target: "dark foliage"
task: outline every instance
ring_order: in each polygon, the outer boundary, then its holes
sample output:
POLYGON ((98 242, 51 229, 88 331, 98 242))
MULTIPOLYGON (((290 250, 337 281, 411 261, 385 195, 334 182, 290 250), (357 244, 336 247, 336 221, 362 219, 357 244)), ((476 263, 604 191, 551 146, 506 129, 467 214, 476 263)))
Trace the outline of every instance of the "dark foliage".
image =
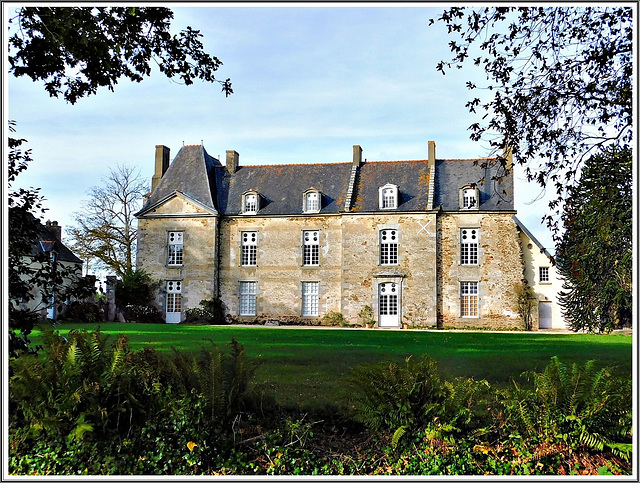
POLYGON ((556 248, 556 257, 559 274, 564 278, 563 289, 559 297, 565 316, 574 330, 586 330, 592 332, 601 332, 632 325, 632 289, 633 193, 632 153, 630 149, 613 146, 586 161, 580 180, 576 186, 569 189, 562 217, 565 230, 556 248))
MULTIPOLYGON (((24 351, 28 345, 28 337, 40 317, 41 310, 46 309, 54 296, 59 301, 88 297, 96 290, 76 275, 75 267, 66 267, 50 257, 48 253, 42 251, 34 255, 31 248, 38 243, 43 226, 40 219, 47 209, 43 206, 44 199, 39 188, 26 188, 12 189, 13 184, 20 173, 26 170, 31 160, 31 151, 22 149, 26 139, 9 137, 8 168, 8 234, 9 248, 8 252, 9 318, 9 353, 13 357, 24 351), (26 304, 37 301, 39 302, 29 308, 26 304)), ((15 133, 15 122, 9 121, 9 129, 10 133, 15 133)))
POLYGON ((192 84, 195 79, 213 83, 219 83, 227 96, 232 93, 230 80, 220 81, 214 75, 223 62, 204 51, 200 32, 189 27, 174 36, 169 32, 173 13, 167 8, 149 7, 23 7, 16 10, 16 15, 10 19, 9 54, 9 71, 17 77, 27 75, 34 81, 44 81, 45 90, 53 97, 62 97, 72 105, 82 97, 96 93, 100 87, 107 87, 111 92, 122 77, 138 82, 150 75, 154 63, 167 78, 178 78, 186 85, 192 84))
MULTIPOLYGON (((633 7, 609 6, 526 7, 448 8, 436 19, 431 19, 430 24, 440 21, 446 25, 448 33, 460 38, 449 43, 453 59, 438 63, 437 69, 444 74, 447 68, 460 67, 469 62, 484 69, 488 83, 482 87, 468 81, 467 86, 472 92, 482 88, 484 92, 466 103, 469 112, 482 114, 482 121, 470 125, 471 139, 485 142, 500 154, 505 147, 511 147, 515 162, 524 166, 527 178, 537 182, 541 187, 552 186, 559 196, 550 202, 550 208, 558 210, 565 190, 583 161, 614 140, 623 144, 630 143, 633 131, 632 119, 633 63, 633 7)), ((547 217, 547 224, 557 229, 557 221, 547 217)))

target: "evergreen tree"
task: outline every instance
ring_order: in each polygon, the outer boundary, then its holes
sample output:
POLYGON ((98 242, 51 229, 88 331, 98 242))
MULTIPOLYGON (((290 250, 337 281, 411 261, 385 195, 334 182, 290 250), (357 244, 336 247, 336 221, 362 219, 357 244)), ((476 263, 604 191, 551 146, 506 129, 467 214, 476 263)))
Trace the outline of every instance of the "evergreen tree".
POLYGON ((564 278, 563 289, 558 298, 572 329, 593 332, 608 331, 632 323, 632 153, 630 149, 612 146, 586 160, 579 182, 568 190, 568 195, 562 216, 565 230, 556 248, 556 258, 559 274, 564 278))

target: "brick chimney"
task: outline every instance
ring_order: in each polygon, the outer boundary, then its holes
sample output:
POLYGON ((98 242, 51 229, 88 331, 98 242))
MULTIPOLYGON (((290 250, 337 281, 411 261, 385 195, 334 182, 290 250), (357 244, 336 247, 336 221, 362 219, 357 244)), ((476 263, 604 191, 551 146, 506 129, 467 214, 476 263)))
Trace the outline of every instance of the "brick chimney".
POLYGON ((51 221, 47 220, 46 223, 46 228, 54 235, 56 240, 61 241, 61 234, 62 230, 61 226, 59 226, 57 221, 51 221))
POLYGON ((353 145, 353 166, 358 167, 362 164, 362 149, 360 145, 353 145))
POLYGON ((238 170, 239 166, 239 154, 234 150, 226 150, 226 169, 230 174, 234 174, 238 170))
POLYGON ((170 149, 163 145, 156 145, 155 152, 155 170, 154 174, 152 178, 152 192, 156 188, 167 169, 168 169, 170 161, 170 149))

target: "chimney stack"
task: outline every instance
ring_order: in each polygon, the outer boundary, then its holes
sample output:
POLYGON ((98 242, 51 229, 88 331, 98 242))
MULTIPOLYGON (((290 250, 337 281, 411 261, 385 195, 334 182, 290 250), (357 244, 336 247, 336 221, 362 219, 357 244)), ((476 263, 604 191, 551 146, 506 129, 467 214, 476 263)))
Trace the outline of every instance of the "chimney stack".
POLYGON ((156 145, 155 158, 155 170, 154 174, 152 178, 152 192, 156 188, 167 169, 168 169, 170 161, 170 149, 163 145, 156 145))
POLYGON ((511 170, 513 166, 513 151, 511 145, 507 144, 504 148, 503 150, 503 154, 502 156, 505 160, 507 170, 511 170))
POLYGON ((428 160, 430 165, 435 165, 436 150, 436 146, 434 141, 428 141, 428 160))
POLYGON ((353 166, 358 167, 362 164, 362 149, 360 145, 353 145, 353 166))
POLYGON ((59 226, 57 221, 51 221, 47 220, 46 223, 46 228, 54 235, 56 240, 61 241, 61 233, 62 229, 61 226, 59 226))
POLYGON ((226 169, 230 174, 234 174, 238 170, 239 166, 239 154, 234 150, 226 150, 226 169))

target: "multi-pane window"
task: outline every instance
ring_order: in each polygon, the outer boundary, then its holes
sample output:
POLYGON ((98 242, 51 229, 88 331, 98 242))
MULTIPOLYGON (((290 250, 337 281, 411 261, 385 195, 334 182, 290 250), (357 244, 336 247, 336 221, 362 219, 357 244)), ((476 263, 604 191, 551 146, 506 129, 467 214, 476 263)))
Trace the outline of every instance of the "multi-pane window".
POLYGON ((460 236, 460 245, 461 249, 460 254, 460 263, 464 265, 478 265, 478 241, 479 229, 462 229, 460 236))
POLYGON ((240 316, 251 316, 256 315, 256 302, 257 286, 257 282, 253 281, 245 281, 240 283, 240 316))
POLYGON ((182 296, 181 289, 182 281, 167 281, 167 302, 166 313, 178 313, 182 311, 182 296))
POLYGON ((396 283, 385 283, 380 285, 379 292, 380 290, 379 299, 379 314, 382 316, 394 316, 398 315, 398 291, 396 283))
POLYGON ((539 267, 539 279, 542 283, 551 281, 550 280, 549 275, 549 267, 539 267))
POLYGON ((398 202, 398 186, 390 184, 387 184, 379 188, 379 205, 380 209, 393 209, 397 208, 398 202))
POLYGON ((305 194, 304 201, 304 212, 320 212, 320 193, 312 191, 305 194))
POLYGON ((476 189, 468 188, 470 189, 464 189, 462 195, 462 199, 463 203, 462 204, 464 209, 477 208, 477 204, 476 189))
POLYGON ((380 231, 380 265, 398 265, 398 231, 394 229, 384 229, 380 231))
POLYGON ((315 266, 319 265, 319 245, 320 231, 303 231, 303 265, 308 266, 315 266))
POLYGON ((478 317, 478 282, 461 282, 460 286, 461 288, 460 297, 460 313, 461 317, 478 317))
POLYGON ((241 266, 255 266, 257 257, 257 232, 241 232, 241 266))
POLYGON ((246 214, 253 214, 257 213, 258 209, 258 195, 254 193, 244 195, 244 205, 243 212, 246 214))
POLYGON ((302 316, 317 316, 318 314, 319 282, 302 282, 302 316))
POLYGON ((168 265, 174 266, 178 266, 183 264, 183 232, 169 232, 168 237, 168 265))

